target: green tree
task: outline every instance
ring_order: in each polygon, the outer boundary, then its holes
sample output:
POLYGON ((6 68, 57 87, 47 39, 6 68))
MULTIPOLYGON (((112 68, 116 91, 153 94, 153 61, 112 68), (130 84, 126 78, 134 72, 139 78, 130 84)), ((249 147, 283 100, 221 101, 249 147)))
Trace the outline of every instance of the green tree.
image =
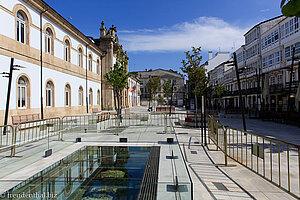
POLYGON ((116 62, 111 70, 107 73, 104 76, 112 87, 113 89, 114 98, 115 102, 115 107, 117 114, 119 120, 121 120, 121 105, 120 107, 121 101, 121 94, 127 85, 130 75, 127 70, 126 67, 128 63, 128 59, 123 52, 122 52, 120 48, 117 53, 117 57, 116 62))
POLYGON ((280 5, 281 9, 283 15, 289 17, 294 17, 292 16, 300 17, 300 0, 289 0, 288 3, 285 4, 286 0, 282 0, 280 5))
POLYGON ((163 85, 163 89, 164 97, 166 97, 169 101, 170 96, 171 98, 172 92, 172 85, 170 80, 166 81, 163 85))
POLYGON ((218 97, 218 104, 220 104, 222 95, 225 93, 225 86, 221 83, 222 84, 216 83, 218 84, 214 86, 214 89, 218 97))
POLYGON ((164 103, 164 98, 160 95, 159 94, 157 100, 160 106, 161 104, 162 106, 163 101, 164 103))
POLYGON ((198 96, 200 96, 207 95, 208 89, 208 78, 206 75, 206 70, 203 65, 202 67, 201 64, 202 57, 201 54, 201 47, 196 48, 192 46, 192 50, 190 51, 185 52, 186 56, 186 60, 182 60, 182 65, 181 69, 187 76, 189 80, 190 85, 192 89, 192 91, 195 97, 195 104, 196 112, 197 114, 198 106, 198 96))
POLYGON ((147 86, 150 98, 149 99, 149 109, 150 107, 150 103, 154 98, 155 96, 158 92, 159 91, 161 90, 160 78, 158 77, 154 77, 150 78, 148 83, 147 86))

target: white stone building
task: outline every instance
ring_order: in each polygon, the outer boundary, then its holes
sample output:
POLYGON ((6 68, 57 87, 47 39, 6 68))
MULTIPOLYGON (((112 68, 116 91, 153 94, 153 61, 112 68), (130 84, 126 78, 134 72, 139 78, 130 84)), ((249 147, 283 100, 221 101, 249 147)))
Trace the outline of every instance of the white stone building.
MULTIPOLYGON (((283 16, 279 16, 268 20, 264 21, 256 25, 245 34, 245 44, 235 51, 240 75, 242 95, 245 107, 251 109, 260 109, 264 105, 273 110, 287 110, 290 76, 291 60, 292 48, 295 47, 295 57, 300 56, 300 43, 299 18, 295 17, 289 18, 283 16), (264 82, 268 81, 269 88, 268 95, 264 98, 262 97, 264 82)), ((229 105, 230 108, 239 108, 239 96, 236 78, 236 73, 234 68, 224 72, 224 85, 226 89, 226 92, 223 97, 225 100, 225 105, 229 105)), ((291 101, 294 106, 295 101, 294 97, 299 83, 298 61, 295 61, 293 69, 291 89, 291 101)))
MULTIPOLYGON (((9 122, 12 116, 21 115, 40 114, 40 119, 43 112, 44 118, 87 113, 95 110, 108 109, 112 109, 113 104, 112 91, 104 80, 104 74, 112 67, 116 60, 116 53, 119 47, 117 35, 115 35, 116 29, 114 26, 107 31, 102 22, 100 39, 94 39, 88 38, 43 1, 39 0, 10 0, 8 1, 0 1, 0 16, 1 20, 0 37, 0 72, 9 72, 11 62, 11 58, 14 58, 14 64, 24 67, 19 70, 13 70, 9 112, 9 122)), ((4 78, 0 78, 1 89, 0 94, 2 97, 0 100, 0 119, 3 123, 5 109, 8 84, 8 79, 4 78)))

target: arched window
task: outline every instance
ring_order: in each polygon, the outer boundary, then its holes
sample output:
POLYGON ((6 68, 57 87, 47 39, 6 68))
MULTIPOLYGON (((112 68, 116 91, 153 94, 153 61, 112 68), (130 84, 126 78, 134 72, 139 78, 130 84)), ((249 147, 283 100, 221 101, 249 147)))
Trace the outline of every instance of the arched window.
POLYGON ((82 59, 83 55, 82 50, 83 49, 79 48, 78 53, 78 66, 82 67, 82 59))
POLYGON ((48 81, 46 84, 46 107, 53 107, 54 105, 54 83, 53 85, 52 81, 48 81))
POLYGON ((27 108, 28 106, 28 94, 29 86, 28 79, 26 77, 22 76, 18 79, 18 83, 17 100, 18 108, 27 108))
POLYGON ((89 54, 88 61, 88 70, 91 71, 92 71, 92 56, 93 55, 89 54))
POLYGON ((23 12, 19 11, 17 13, 17 41, 21 42, 22 43, 26 43, 26 38, 27 40, 26 36, 27 30, 27 20, 26 16, 23 12))
POLYGON ((68 83, 65 87, 65 105, 66 107, 70 107, 71 105, 71 89, 69 84, 68 83))
POLYGON ((67 40, 65 40, 64 49, 65 47, 64 51, 65 55, 65 61, 70 62, 70 42, 67 40))
POLYGON ((97 105, 100 105, 100 90, 98 90, 97 93, 97 105))
POLYGON ((92 88, 90 88, 89 93, 89 105, 93 105, 93 92, 92 88))
POLYGON ((50 28, 48 28, 46 29, 45 40, 46 40, 45 43, 46 53, 51 54, 52 54, 53 44, 53 34, 50 28))
POLYGON ((79 97, 78 101, 80 106, 83 106, 83 89, 80 85, 78 93, 78 99, 79 97))
POLYGON ((97 61, 97 74, 100 75, 100 62, 98 58, 97 61))

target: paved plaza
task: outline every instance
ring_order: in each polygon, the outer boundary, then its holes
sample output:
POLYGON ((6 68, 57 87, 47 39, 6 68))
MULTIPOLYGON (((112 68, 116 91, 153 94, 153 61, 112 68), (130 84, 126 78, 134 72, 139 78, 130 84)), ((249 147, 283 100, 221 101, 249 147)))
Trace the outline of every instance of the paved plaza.
POLYGON ((234 161, 229 159, 228 166, 224 166, 224 154, 220 151, 216 151, 215 145, 210 144, 206 147, 202 146, 200 141, 200 129, 182 127, 171 124, 163 125, 165 122, 162 115, 156 115, 150 116, 145 107, 137 107, 130 110, 131 116, 135 116, 139 113, 145 115, 149 115, 148 122, 144 125, 138 120, 133 117, 129 118, 124 117, 123 121, 117 135, 115 128, 109 128, 98 131, 89 131, 85 132, 81 130, 65 132, 62 142, 57 135, 49 138, 49 144, 47 139, 42 140, 18 147, 16 150, 16 156, 12 158, 9 157, 10 151, 0 153, 0 194, 67 156, 71 153, 85 146, 159 146, 161 147, 157 199, 191 199, 191 190, 195 199, 273 199, 294 199, 293 197, 264 179, 234 161), (175 192, 169 189, 169 186, 174 185, 174 176, 178 177, 179 185, 179 192, 175 192), (49 147, 53 149, 53 154, 47 158, 43 158, 44 152, 49 147), (168 144, 166 141, 167 138, 172 138, 180 143, 168 144), (123 137, 128 138, 128 143, 120 143, 119 139, 123 137), (75 139, 79 137, 83 140, 79 143, 75 143, 75 139), (170 155, 174 155, 175 159, 170 159, 170 155), (192 180, 190 183, 189 174, 192 180))

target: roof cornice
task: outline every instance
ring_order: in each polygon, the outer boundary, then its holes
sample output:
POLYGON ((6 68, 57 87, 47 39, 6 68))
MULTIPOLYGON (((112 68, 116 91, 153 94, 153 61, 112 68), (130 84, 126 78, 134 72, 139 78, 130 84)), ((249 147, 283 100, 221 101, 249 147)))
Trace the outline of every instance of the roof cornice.
POLYGON ((40 13, 46 10, 48 12, 44 12, 43 15, 44 16, 61 28, 77 39, 82 43, 89 46, 89 48, 103 56, 105 55, 105 52, 104 52, 88 38, 80 31, 73 25, 69 22, 51 7, 46 3, 42 0, 23 0, 24 2, 33 8, 40 13))

